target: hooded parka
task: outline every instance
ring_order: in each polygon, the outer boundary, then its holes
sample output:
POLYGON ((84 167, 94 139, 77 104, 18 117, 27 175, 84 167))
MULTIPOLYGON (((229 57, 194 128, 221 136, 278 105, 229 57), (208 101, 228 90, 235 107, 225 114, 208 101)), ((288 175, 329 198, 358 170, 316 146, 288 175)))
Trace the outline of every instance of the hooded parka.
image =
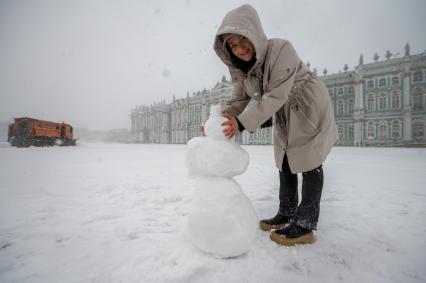
POLYGON ((337 131, 328 91, 324 85, 306 66, 299 58, 291 43, 287 40, 281 39, 267 39, 256 11, 249 5, 242 5, 226 14, 216 35, 214 43, 214 50, 222 61, 228 66, 234 87, 233 93, 223 112, 237 118, 248 131, 252 132, 274 115, 273 139, 275 160, 277 167, 281 171, 284 155, 287 154, 289 165, 292 173, 305 172, 320 166, 326 158, 338 138, 337 131), (237 34, 245 37, 250 40, 255 49, 256 61, 253 66, 246 74, 232 64, 230 55, 222 39, 230 34, 237 34), (247 107, 251 99, 258 101, 253 107, 247 107))

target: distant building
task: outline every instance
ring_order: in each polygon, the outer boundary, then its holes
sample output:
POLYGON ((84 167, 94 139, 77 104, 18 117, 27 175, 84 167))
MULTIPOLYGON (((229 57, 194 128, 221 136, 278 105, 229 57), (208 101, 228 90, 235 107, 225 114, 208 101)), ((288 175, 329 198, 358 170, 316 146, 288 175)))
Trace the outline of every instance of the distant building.
MULTIPOLYGON (((352 71, 346 64, 340 73, 327 75, 326 68, 320 78, 325 84, 328 89, 334 111, 339 134, 338 145, 355 146, 426 146, 426 52, 411 55, 408 43, 405 47, 404 56, 395 57, 388 51, 385 56, 385 60, 379 61, 379 56, 375 54, 373 63, 364 64, 363 55, 360 56, 359 63, 352 71)), ((131 111, 131 141, 138 143, 185 143, 193 137, 200 135, 200 125, 204 123, 209 116, 210 104, 223 104, 229 99, 233 89, 232 84, 224 77, 212 89, 194 92, 191 96, 187 94, 186 98, 175 99, 168 105, 164 101, 148 106, 139 106, 131 111)), ((251 134, 246 131, 239 137, 242 144, 272 144, 271 128, 263 128, 251 134)), ((314 68, 313 73, 318 72, 314 68)))

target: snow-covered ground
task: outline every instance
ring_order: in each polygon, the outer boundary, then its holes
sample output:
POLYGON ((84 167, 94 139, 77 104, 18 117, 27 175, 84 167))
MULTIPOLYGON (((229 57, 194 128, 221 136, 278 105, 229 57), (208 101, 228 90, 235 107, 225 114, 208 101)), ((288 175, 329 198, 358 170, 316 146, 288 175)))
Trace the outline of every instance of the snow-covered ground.
MULTIPOLYGON (((255 245, 247 254, 236 258, 218 259, 195 248, 187 241, 181 228, 191 200, 193 181, 186 178, 185 145, 147 145, 81 144, 76 147, 65 147, 17 149, 2 143, 0 149, 0 282, 295 282, 426 282, 426 149, 360 148, 335 147, 324 165, 325 180, 317 240, 313 246, 281 247, 269 240, 269 234, 258 230, 255 245)), ((274 166, 272 146, 244 146, 251 156, 248 170, 236 179, 253 204, 259 218, 274 216, 278 205, 278 173, 274 166)))

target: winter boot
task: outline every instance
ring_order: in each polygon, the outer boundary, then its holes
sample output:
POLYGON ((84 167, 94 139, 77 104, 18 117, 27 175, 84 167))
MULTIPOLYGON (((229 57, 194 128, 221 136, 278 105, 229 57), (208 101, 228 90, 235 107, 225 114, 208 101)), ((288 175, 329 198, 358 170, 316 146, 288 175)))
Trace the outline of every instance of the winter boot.
POLYGON ((260 221, 259 224, 260 228, 264 231, 269 231, 272 229, 278 229, 282 228, 287 224, 290 222, 291 218, 286 216, 285 216, 279 212, 278 211, 277 215, 270 219, 265 219, 260 221))
POLYGON ((297 225, 292 221, 288 226, 274 231, 270 235, 270 239, 278 244, 286 246, 293 246, 297 244, 310 244, 314 243, 315 239, 312 230, 306 229, 297 225))
POLYGON ((282 169, 279 173, 280 180, 279 197, 280 202, 279 206, 279 210, 276 216, 270 219, 261 220, 259 223, 260 228, 265 231, 269 231, 272 229, 278 229, 283 227, 289 223, 296 211, 298 203, 298 194, 297 190, 298 184, 297 174, 292 174, 288 162, 287 156, 285 154, 283 161, 282 169))

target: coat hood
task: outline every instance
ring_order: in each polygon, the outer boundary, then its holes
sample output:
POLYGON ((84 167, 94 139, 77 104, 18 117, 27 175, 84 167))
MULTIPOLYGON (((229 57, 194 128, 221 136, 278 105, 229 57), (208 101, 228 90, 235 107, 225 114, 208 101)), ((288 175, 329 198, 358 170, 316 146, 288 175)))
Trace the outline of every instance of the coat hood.
POLYGON ((256 62, 253 67, 253 69, 257 68, 263 64, 268 48, 268 40, 263 30, 260 20, 256 11, 252 6, 246 4, 228 12, 225 16, 216 34, 214 42, 214 50, 221 60, 228 66, 231 76, 232 81, 240 81, 245 76, 242 71, 232 64, 230 56, 223 43, 223 40, 226 34, 237 34, 248 38, 254 46, 256 53, 256 62))

